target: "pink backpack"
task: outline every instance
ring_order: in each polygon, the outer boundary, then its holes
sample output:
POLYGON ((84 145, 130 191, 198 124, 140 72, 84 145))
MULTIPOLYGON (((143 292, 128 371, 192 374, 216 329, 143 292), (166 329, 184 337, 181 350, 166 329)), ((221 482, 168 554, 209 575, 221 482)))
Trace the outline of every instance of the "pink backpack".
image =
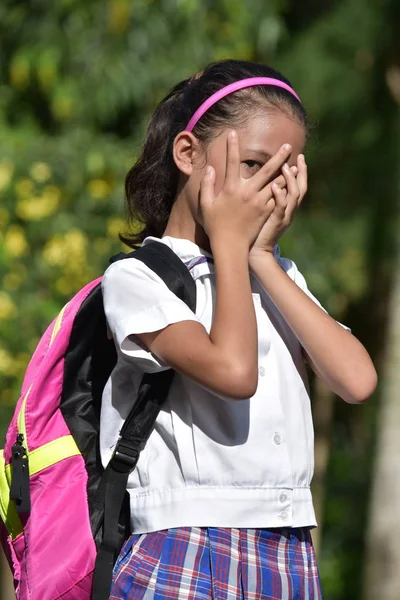
MULTIPOLYGON (((102 390, 116 363, 116 353, 113 341, 108 339, 100 278, 87 285, 70 300, 43 335, 27 368, 19 400, 6 436, 4 451, 0 453, 0 528, 1 540, 13 573, 16 596, 19 600, 83 600, 91 598, 98 600, 109 598, 113 566, 123 543, 130 535, 130 515, 126 483, 151 432, 161 405, 167 394, 173 375, 172 369, 143 376, 137 399, 120 433, 120 438, 110 463, 104 471, 99 454, 99 421, 102 390)), ((195 310, 195 284, 187 268, 164 243, 152 243, 128 255, 119 255, 112 260, 132 257, 141 260, 161 277, 173 292, 195 310)))

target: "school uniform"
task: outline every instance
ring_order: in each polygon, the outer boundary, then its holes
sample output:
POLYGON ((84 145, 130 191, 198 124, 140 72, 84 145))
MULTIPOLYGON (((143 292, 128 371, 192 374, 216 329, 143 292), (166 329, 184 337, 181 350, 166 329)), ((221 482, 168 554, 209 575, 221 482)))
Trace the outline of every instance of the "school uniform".
MULTIPOLYGON (((111 598, 153 599, 164 598, 224 599, 258 598, 280 599, 305 598, 312 600, 320 598, 318 574, 310 533, 316 523, 310 489, 313 467, 313 429, 307 376, 301 344, 253 274, 251 282, 258 332, 259 379, 257 391, 251 399, 234 400, 218 395, 179 373, 175 377, 149 440, 128 483, 133 535, 126 543, 115 566, 111 598)), ((104 306, 109 328, 117 349, 118 362, 104 390, 101 417, 101 452, 104 465, 109 461, 121 427, 131 408, 144 372, 154 372, 167 368, 159 359, 142 347, 136 336, 141 333, 160 330, 171 324, 187 320, 198 321, 210 332, 216 293, 213 257, 188 240, 165 237, 160 240, 148 237, 144 242, 160 241, 170 247, 188 267, 196 283, 197 301, 195 314, 173 294, 159 277, 140 261, 133 259, 116 262, 108 268, 103 279, 104 306)), ((293 262, 280 256, 276 247, 275 258, 293 281, 318 304, 293 262)))

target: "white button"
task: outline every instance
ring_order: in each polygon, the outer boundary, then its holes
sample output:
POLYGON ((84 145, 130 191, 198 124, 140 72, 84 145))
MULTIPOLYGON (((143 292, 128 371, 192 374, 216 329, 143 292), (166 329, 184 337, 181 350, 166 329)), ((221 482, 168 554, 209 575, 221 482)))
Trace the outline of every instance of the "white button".
POLYGON ((266 372, 264 367, 259 367, 259 375, 262 377, 264 377, 266 372))
POLYGON ((288 518, 288 513, 286 512, 282 512, 279 516, 280 519, 283 520, 287 520, 288 518))
POLYGON ((282 440, 281 436, 277 433, 276 432, 273 439, 276 445, 280 445, 282 441, 282 440))
POLYGON ((285 503, 288 499, 288 496, 284 493, 282 493, 279 498, 279 500, 281 503, 285 503))

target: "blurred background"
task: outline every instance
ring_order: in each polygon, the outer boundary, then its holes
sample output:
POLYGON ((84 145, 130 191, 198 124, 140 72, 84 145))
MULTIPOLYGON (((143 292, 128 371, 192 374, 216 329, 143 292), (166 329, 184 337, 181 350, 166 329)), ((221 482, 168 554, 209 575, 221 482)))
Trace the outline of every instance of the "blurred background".
MULTIPOLYGON (((57 0, 1 0, 0 9, 0 433, 2 441, 16 401, 27 362, 45 328, 68 299, 87 282, 104 272, 110 255, 122 249, 116 235, 124 227, 123 182, 143 139, 146 121, 159 100, 174 83, 193 74, 209 62, 229 57, 267 62, 288 76, 309 112, 313 130, 307 151, 311 187, 295 222, 282 241, 282 254, 293 259, 307 278, 309 287, 333 316, 350 326, 372 355, 381 379, 375 396, 363 406, 350 406, 331 395, 317 380, 312 382, 312 399, 316 433, 316 468, 314 494, 320 527, 314 531, 325 600, 400 600, 400 259, 400 112, 400 0, 57 0)), ((3 565, 0 583, 1 600, 14 598, 7 567, 3 565)))

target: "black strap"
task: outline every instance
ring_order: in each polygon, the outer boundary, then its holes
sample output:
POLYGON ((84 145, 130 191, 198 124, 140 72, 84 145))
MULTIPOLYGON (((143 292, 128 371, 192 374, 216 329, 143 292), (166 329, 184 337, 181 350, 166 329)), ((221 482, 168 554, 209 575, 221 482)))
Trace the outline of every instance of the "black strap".
MULTIPOLYGON (((119 529, 119 521, 129 475, 136 466, 141 451, 144 447, 152 431, 160 409, 167 396, 174 374, 171 368, 154 374, 145 374, 142 379, 137 399, 122 427, 119 439, 111 459, 104 472, 97 491, 91 518, 92 531, 95 539, 102 526, 102 538, 98 550, 95 566, 92 597, 93 600, 109 600, 113 567, 124 538, 119 529)), ((128 255, 121 254, 113 258, 111 262, 131 257, 141 260, 159 276, 173 292, 195 312, 196 292, 195 284, 187 268, 169 247, 161 243, 151 243, 128 255)))
POLYGON ((142 261, 161 278, 173 293, 186 303, 194 313, 196 309, 196 289, 195 284, 187 268, 184 264, 170 248, 163 243, 157 242, 152 242, 128 254, 121 253, 111 258, 111 262, 123 259, 134 258, 142 261))
MULTIPOLYGON (((126 489, 129 472, 121 472, 113 471, 111 477, 108 477, 105 488, 103 526, 103 538, 101 544, 98 548, 95 565, 92 595, 92 600, 108 600, 110 596, 110 592, 113 568, 116 558, 116 550, 120 545, 120 538, 118 528, 118 524, 122 505, 126 489)), ((105 480, 106 471, 101 478, 105 480)))

